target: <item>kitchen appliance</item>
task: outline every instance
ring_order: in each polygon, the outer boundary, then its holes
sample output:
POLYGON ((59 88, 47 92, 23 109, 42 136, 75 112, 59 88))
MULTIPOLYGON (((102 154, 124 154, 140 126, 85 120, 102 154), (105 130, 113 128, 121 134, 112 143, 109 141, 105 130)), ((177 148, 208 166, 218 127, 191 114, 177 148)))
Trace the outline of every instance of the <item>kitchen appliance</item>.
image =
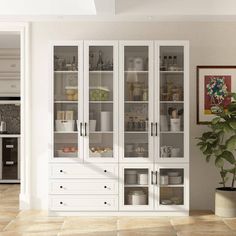
POLYGON ((19 179, 18 172, 18 139, 16 138, 2 138, 2 179, 9 180, 14 180, 19 179))

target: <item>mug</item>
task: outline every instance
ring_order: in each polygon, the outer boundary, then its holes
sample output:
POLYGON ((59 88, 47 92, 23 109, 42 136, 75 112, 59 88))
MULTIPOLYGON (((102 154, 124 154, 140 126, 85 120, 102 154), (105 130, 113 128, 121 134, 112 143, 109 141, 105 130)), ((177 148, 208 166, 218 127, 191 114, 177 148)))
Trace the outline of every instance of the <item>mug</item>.
POLYGON ((171 150, 171 157, 179 157, 180 153, 180 148, 176 148, 174 146, 171 150))

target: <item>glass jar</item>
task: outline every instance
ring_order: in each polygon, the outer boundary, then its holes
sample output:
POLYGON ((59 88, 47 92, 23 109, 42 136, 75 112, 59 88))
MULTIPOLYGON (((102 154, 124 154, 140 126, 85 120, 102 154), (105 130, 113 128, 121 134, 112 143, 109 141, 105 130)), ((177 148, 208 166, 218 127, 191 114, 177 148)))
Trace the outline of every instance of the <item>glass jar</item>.
POLYGON ((142 96, 141 91, 141 84, 139 83, 134 83, 133 94, 133 100, 136 101, 141 101, 141 94, 142 96))

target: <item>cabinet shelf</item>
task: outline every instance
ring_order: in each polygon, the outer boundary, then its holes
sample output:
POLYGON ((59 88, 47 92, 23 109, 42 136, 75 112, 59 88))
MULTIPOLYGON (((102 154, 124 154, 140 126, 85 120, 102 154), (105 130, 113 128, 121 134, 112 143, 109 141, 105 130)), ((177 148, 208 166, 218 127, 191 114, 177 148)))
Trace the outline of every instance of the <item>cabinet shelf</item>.
POLYGON ((134 71, 123 71, 126 73, 135 73, 144 74, 148 74, 150 72, 146 71, 138 71, 132 70, 134 71))
POLYGON ((160 74, 182 74, 185 72, 181 70, 182 71, 160 71, 160 74))
POLYGON ((131 185, 132 184, 128 185, 130 184, 125 184, 124 187, 136 187, 134 188, 139 187, 149 187, 149 185, 133 184, 131 185))
POLYGON ((76 74, 79 72, 77 71, 54 71, 55 74, 76 74))
POLYGON ((150 102, 146 101, 125 101, 125 103, 132 104, 147 104, 150 102))
POLYGON ((89 101, 89 103, 97 104, 104 103, 106 104, 113 103, 113 101, 89 101))
POLYGON ((160 131, 161 134, 182 134, 185 132, 183 131, 160 131))
POLYGON ((184 184, 173 184, 171 185, 160 185, 161 189, 162 187, 165 188, 169 188, 172 187, 170 188, 175 187, 184 187, 184 184))
POLYGON ((160 101, 160 103, 166 104, 170 104, 171 102, 171 104, 175 103, 176 104, 181 104, 185 102, 183 101, 160 101))
POLYGON ((55 134, 78 134, 78 131, 54 131, 55 134))
POLYGON ((61 104, 59 103, 72 104, 78 104, 78 101, 67 101, 63 100, 65 101, 55 101, 53 102, 59 104, 57 103, 61 104))
POLYGON ((128 133, 133 134, 146 134, 150 132, 146 131, 125 131, 126 134, 130 134, 128 133))
POLYGON ((88 133, 93 134, 113 134, 113 131, 91 131, 88 133))
POLYGON ((109 71, 105 71, 104 69, 104 71, 100 70, 95 70, 93 71, 89 71, 90 74, 109 74, 113 73, 113 70, 109 71))

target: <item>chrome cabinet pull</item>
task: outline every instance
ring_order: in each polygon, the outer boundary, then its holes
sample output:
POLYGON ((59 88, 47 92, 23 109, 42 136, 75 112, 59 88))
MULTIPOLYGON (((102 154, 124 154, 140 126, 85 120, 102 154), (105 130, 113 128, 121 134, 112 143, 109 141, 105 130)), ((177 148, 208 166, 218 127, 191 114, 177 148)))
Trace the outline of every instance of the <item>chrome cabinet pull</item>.
POLYGON ((155 126, 155 130, 156 128, 155 132, 156 130, 156 136, 158 136, 158 123, 156 121, 155 126))
POLYGON ((151 182, 152 186, 154 184, 153 180, 153 177, 154 171, 151 171, 151 182))

